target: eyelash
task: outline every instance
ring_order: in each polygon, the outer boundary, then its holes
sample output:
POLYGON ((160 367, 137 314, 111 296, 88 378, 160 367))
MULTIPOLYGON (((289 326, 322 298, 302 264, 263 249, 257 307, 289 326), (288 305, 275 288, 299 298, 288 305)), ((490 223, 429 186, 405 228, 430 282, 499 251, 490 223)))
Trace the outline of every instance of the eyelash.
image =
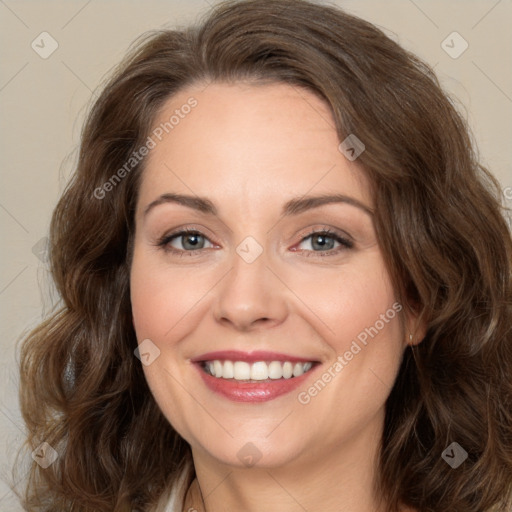
MULTIPOLYGON (((328 238, 332 238, 342 246, 338 248, 324 251, 316 251, 300 249, 296 252, 302 252, 305 257, 329 257, 338 255, 342 251, 354 248, 353 242, 339 235, 338 233, 327 228, 319 230, 314 229, 301 239, 299 243, 300 244, 309 238, 314 235, 323 235, 328 238)), ((169 245, 172 240, 184 235, 199 235, 209 240, 204 234, 197 230, 189 228, 183 228, 181 230, 165 235, 158 240, 156 245, 166 252, 177 254, 181 257, 185 255, 194 256, 200 255, 204 249, 191 251, 176 249, 169 245)))
POLYGON ((342 245, 336 249, 334 249, 323 251, 316 251, 300 249, 299 251, 307 257, 325 257, 336 256, 341 252, 348 249, 352 249, 354 246, 353 242, 348 239, 343 237, 336 232, 326 227, 320 230, 316 229, 311 230, 306 236, 302 237, 299 243, 303 242, 314 235, 323 235, 327 237, 327 238, 331 238, 342 245))

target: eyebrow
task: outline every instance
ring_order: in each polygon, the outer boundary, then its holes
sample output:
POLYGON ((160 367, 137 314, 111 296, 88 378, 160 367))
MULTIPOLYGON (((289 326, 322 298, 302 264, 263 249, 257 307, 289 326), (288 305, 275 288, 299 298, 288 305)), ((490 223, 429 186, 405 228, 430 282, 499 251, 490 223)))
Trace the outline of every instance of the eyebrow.
MULTIPOLYGON (((328 204, 337 203, 344 203, 358 208, 373 217, 373 210, 358 200, 349 196, 338 194, 325 194, 327 195, 307 196, 293 198, 285 203, 282 210, 282 217, 297 215, 305 211, 328 204)), ((218 211, 212 201, 205 197, 194 196, 185 194, 167 193, 160 196, 146 207, 143 213, 144 217, 153 209, 158 206, 163 204, 170 203, 178 204, 198 211, 209 215, 218 216, 218 211)))

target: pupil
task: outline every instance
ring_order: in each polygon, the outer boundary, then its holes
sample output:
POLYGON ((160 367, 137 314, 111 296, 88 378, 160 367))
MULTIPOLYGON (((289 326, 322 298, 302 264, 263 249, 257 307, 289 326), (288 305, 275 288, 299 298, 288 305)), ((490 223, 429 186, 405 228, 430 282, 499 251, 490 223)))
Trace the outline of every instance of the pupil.
POLYGON ((190 234, 185 237, 186 239, 186 241, 185 246, 187 243, 191 243, 192 248, 193 247, 195 247, 199 244, 198 240, 197 240, 200 235, 194 234, 190 234), (191 238, 192 239, 195 239, 195 241, 190 242, 191 238))
POLYGON ((329 236, 323 235, 316 235, 316 239, 321 241, 319 242, 321 243, 317 244, 321 249, 325 248, 326 243, 325 240, 326 238, 330 238, 329 236))

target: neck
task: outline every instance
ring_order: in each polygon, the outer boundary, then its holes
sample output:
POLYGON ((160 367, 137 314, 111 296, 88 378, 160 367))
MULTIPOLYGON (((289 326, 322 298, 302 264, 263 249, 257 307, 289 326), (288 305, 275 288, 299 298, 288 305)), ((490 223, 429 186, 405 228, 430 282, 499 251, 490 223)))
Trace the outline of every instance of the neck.
POLYGON ((187 495, 185 510, 194 509, 198 512, 212 512, 220 510, 243 510, 247 512, 257 512, 263 510, 278 510, 282 512, 295 512, 299 510, 318 510, 342 512, 382 512, 383 508, 373 491, 376 474, 377 459, 382 430, 382 420, 368 424, 365 430, 356 433, 342 445, 320 447, 306 451, 284 466, 240 468, 224 464, 204 451, 192 448, 196 478, 187 495))

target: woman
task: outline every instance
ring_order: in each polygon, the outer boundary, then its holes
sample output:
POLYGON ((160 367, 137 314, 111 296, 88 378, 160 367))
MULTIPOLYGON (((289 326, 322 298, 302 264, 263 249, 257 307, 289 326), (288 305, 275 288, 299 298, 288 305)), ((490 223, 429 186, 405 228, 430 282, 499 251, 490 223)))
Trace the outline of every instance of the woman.
POLYGON ((465 124, 440 87, 431 69, 370 24, 333 7, 302 1, 246 1, 219 4, 200 26, 183 31, 166 30, 147 35, 118 68, 87 117, 76 173, 56 208, 51 225, 51 270, 64 304, 31 334, 23 345, 21 403, 32 449, 45 443, 39 456, 53 462, 33 465, 25 501, 27 510, 118 511, 145 510, 341 511, 506 511, 512 504, 512 451, 511 236, 501 211, 498 182, 477 162, 465 124))

